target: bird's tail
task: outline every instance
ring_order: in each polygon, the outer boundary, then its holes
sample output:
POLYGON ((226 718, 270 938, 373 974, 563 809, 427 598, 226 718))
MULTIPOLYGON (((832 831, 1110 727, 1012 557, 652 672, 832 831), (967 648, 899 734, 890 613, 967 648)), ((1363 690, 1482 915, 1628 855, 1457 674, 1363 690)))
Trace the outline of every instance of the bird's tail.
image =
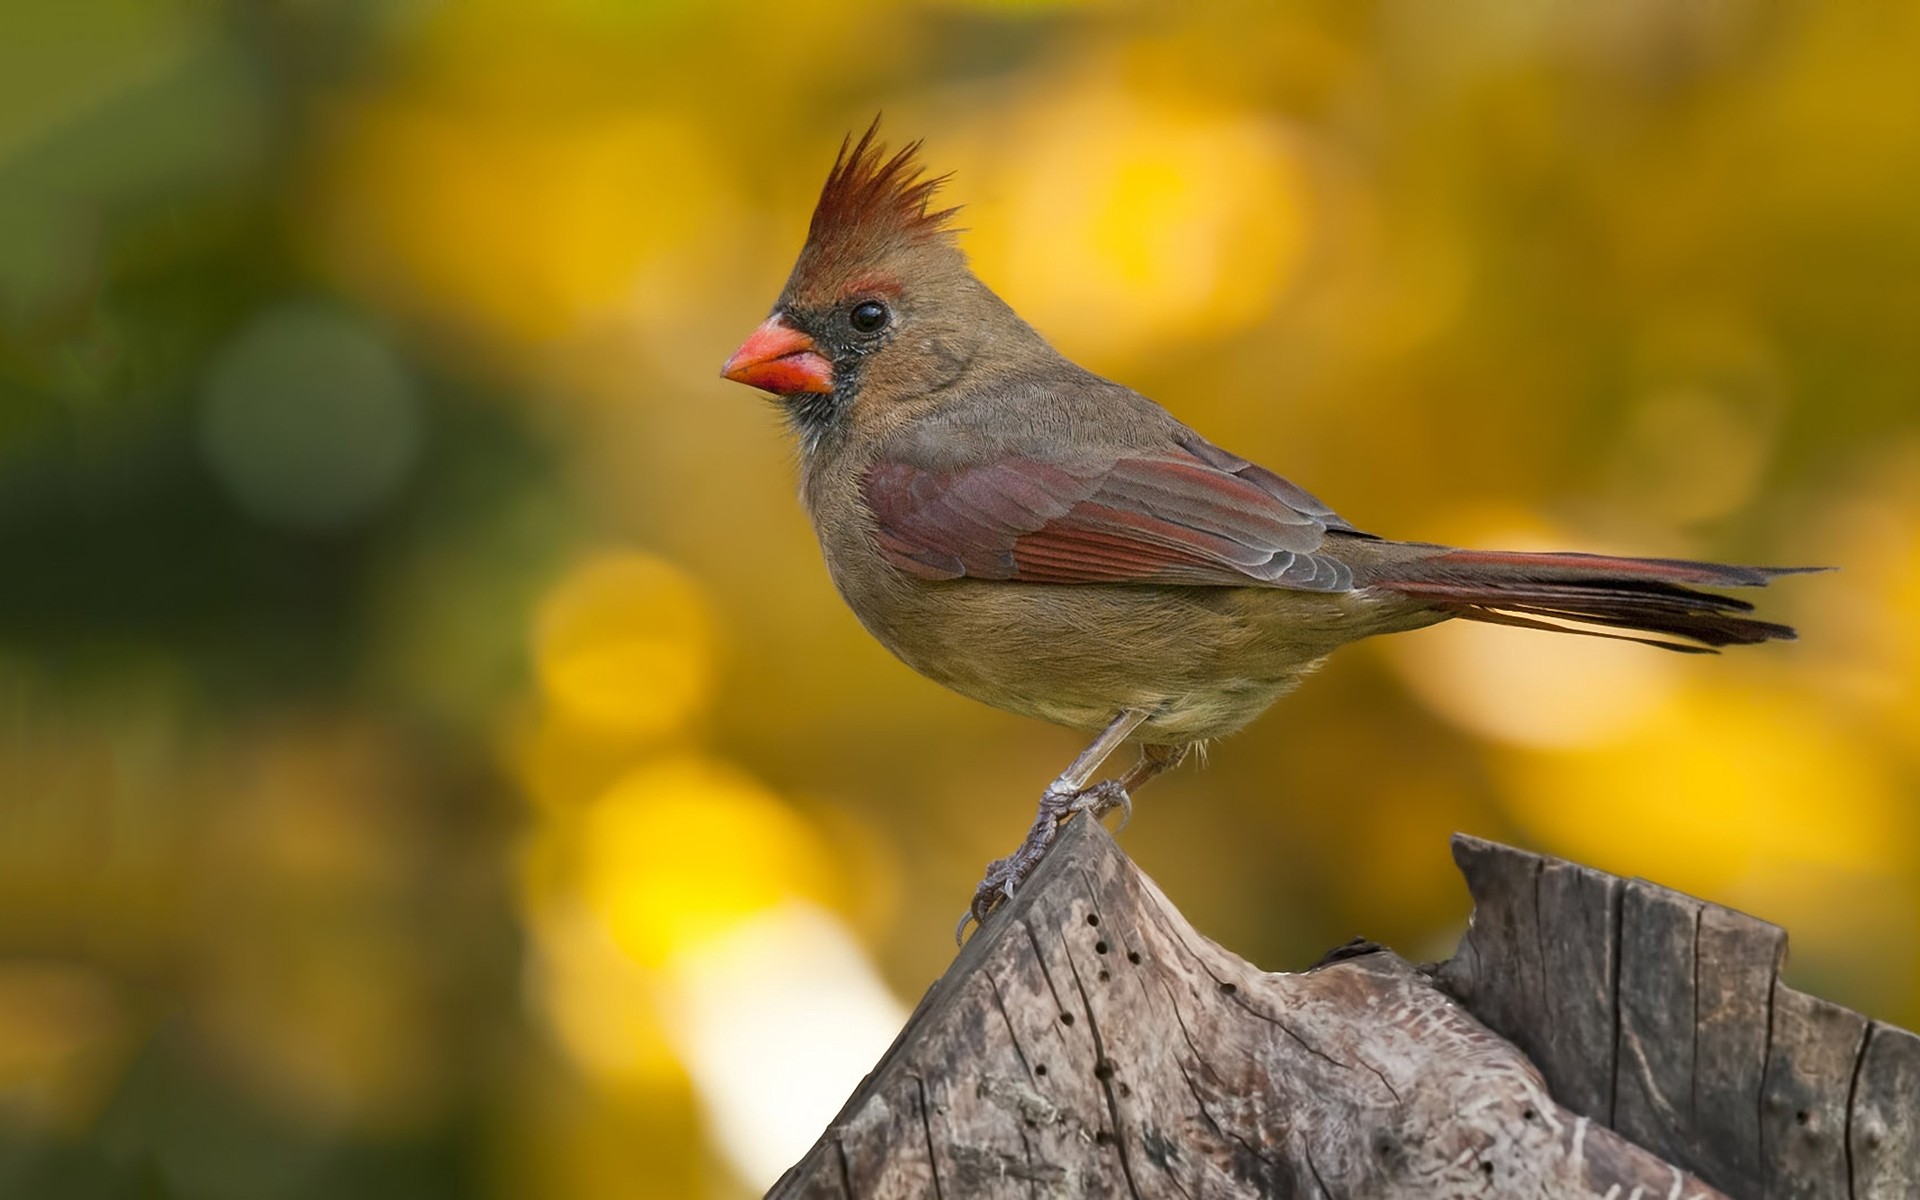
POLYGON ((1434 608, 1471 620, 1634 641, 1680 652, 1711 653, 1721 646, 1793 639, 1796 632, 1789 626, 1748 617, 1754 606, 1745 601, 1697 589, 1764 586, 1776 576, 1827 569, 1746 567, 1687 560, 1619 557, 1577 553, 1484 552, 1434 547, 1431 552, 1399 560, 1366 582, 1427 602, 1434 608), (1610 633, 1590 626, 1624 629, 1655 636, 1610 633))

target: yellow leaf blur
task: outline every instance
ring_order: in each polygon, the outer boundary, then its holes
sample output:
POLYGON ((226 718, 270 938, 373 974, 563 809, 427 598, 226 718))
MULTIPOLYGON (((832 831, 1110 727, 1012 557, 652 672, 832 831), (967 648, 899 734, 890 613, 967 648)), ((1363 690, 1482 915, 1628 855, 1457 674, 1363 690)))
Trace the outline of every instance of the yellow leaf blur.
POLYGON ((662 966, 677 954, 698 949, 748 917, 790 898, 819 898, 829 893, 827 855, 809 825, 776 797, 736 768, 694 757, 677 757, 639 766, 616 783, 584 814, 580 838, 582 892, 622 947, 643 964, 662 966))
POLYGON ((678 728, 704 707, 712 689, 715 637, 705 603, 693 581, 664 561, 640 554, 610 553, 588 560, 561 580, 542 602, 535 634, 535 656, 546 697, 572 718, 590 727, 641 734, 665 733, 678 728))

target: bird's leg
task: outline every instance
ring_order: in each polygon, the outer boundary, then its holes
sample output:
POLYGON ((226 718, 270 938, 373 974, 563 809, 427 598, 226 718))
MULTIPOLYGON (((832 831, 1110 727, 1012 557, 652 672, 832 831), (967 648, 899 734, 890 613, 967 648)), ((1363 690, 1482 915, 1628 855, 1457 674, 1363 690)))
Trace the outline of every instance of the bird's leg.
POLYGON ((1157 776, 1180 765, 1194 747, 1192 743, 1176 745, 1151 745, 1142 748, 1140 760, 1118 780, 1094 785, 1077 796, 1073 806, 1074 811, 1088 811, 1097 819, 1118 807, 1122 814, 1117 829, 1123 830, 1130 821, 1132 810, 1131 792, 1157 776))
POLYGON ((969 922, 981 921, 1015 890, 1039 863, 1055 836, 1060 822, 1073 813, 1102 804, 1102 800, 1082 801, 1096 792, 1108 793, 1103 812, 1122 801, 1111 796, 1111 784, 1089 788, 1089 782, 1107 758, 1152 714, 1146 709, 1123 709, 1092 743, 1043 791, 1034 823, 1022 843, 1013 854, 991 863, 956 931, 956 942, 962 938, 969 922))

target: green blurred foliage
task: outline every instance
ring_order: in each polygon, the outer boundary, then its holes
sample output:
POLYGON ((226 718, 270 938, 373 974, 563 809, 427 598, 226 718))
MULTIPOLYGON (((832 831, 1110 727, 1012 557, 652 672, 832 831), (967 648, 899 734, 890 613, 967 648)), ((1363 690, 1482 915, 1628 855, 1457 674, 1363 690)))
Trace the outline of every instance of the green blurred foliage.
POLYGON ((1296 967, 1355 932, 1438 958, 1466 915, 1444 836, 1460 828, 1655 877, 1788 925, 1799 983, 1880 1017, 1920 1026, 1920 338, 1920 111, 1911 81, 1920 17, 1896 6, 1427 4, 1148 6, 1032 2, 746 6, 565 0, 159 3, 77 0, 0 12, 0 1196, 738 1196, 759 1180, 685 1011, 731 933, 793 901, 832 915, 895 995, 910 1001, 950 958, 946 932, 984 862, 1008 848, 1079 739, 950 697, 887 657, 838 604, 792 496, 791 454, 773 409, 714 374, 778 291, 837 140, 876 112, 948 170, 980 273, 1067 352, 1325 497, 1363 529, 1432 540, 1550 539, 1588 547, 1842 566, 1760 597, 1805 640, 1702 663, 1499 631, 1438 630, 1348 651, 1253 729, 1145 794, 1124 843, 1205 932, 1268 967, 1296 967))

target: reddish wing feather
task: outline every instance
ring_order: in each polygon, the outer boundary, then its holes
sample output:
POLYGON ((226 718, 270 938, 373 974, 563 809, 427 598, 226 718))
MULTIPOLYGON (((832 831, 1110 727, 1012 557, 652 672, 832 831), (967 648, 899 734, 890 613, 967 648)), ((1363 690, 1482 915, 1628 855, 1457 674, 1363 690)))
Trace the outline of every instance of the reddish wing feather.
POLYGON ((1263 585, 1308 590, 1350 590, 1351 571, 1335 558, 1316 554, 1326 529, 1346 526, 1293 485, 1216 451, 1240 473, 1206 461, 1190 450, 1067 465, 1013 457, 974 467, 940 471, 889 460, 869 469, 862 491, 877 520, 876 543, 894 567, 923 579, 973 578, 1062 584, 1132 582, 1232 586, 1263 585))

